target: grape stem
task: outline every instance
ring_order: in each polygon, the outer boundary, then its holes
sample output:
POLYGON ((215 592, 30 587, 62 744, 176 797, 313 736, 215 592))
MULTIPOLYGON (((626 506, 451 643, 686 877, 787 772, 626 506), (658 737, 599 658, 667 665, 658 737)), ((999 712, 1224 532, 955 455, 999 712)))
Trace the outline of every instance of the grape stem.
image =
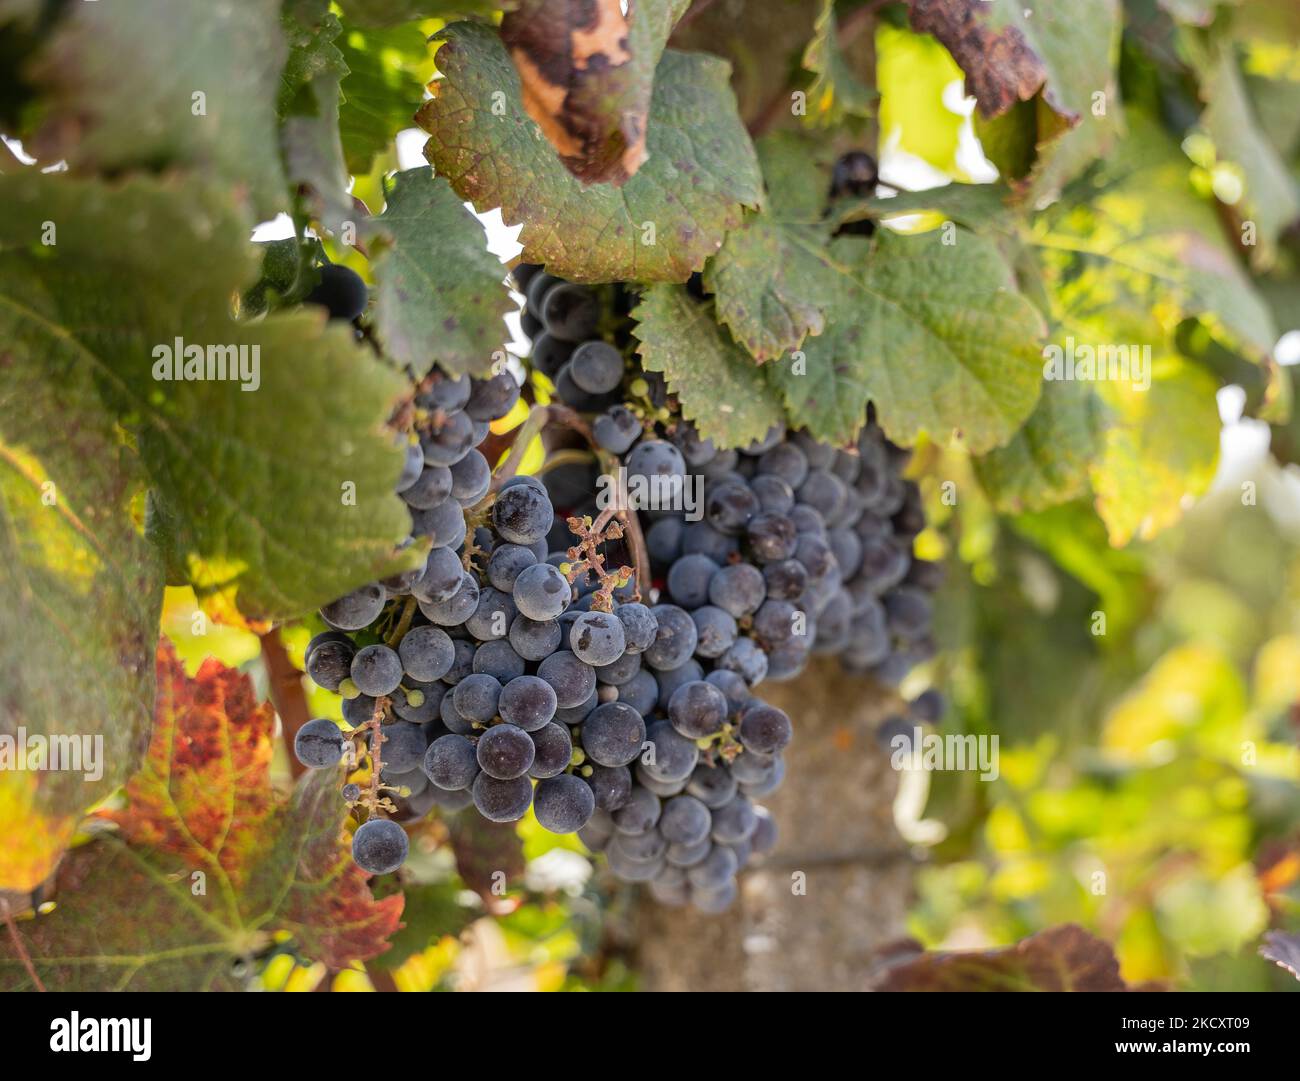
POLYGON ((566 523, 569 529, 578 539, 578 544, 567 549, 567 556, 571 563, 562 564, 560 568, 570 583, 576 581, 579 575, 589 570, 599 578, 600 585, 593 595, 592 611, 613 612, 613 591, 626 583, 631 567, 612 572, 606 569, 601 546, 608 541, 621 539, 624 534, 622 525, 614 520, 616 512, 612 506, 602 511, 594 522, 586 516, 568 518, 566 523))
POLYGON ((531 442, 543 431, 550 417, 552 406, 533 405, 525 421, 516 429, 509 454, 494 473, 489 493, 489 498, 499 492, 504 485, 516 475, 531 442))
POLYGON ((414 597, 407 597, 398 620, 386 640, 389 647, 394 648, 403 638, 409 629, 418 603, 414 597))
MULTIPOLYGON (((648 595, 651 583, 648 552, 640 525, 639 515, 629 508, 612 504, 601 516, 613 511, 623 528, 623 534, 632 556, 638 600, 648 595)), ((553 404, 548 407, 551 420, 557 424, 568 428, 583 437, 597 458, 601 472, 610 477, 618 476, 618 461, 616 457, 599 446, 590 427, 577 412, 566 406, 553 404)))
MULTIPOLYGON (((516 430, 510 453, 494 473, 488 499, 492 498, 516 474, 531 442, 551 423, 571 430, 583 438, 597 458, 601 471, 609 476, 617 476, 618 459, 598 445, 590 426, 575 410, 563 405, 553 403, 549 405, 534 405, 523 423, 516 430)), ((633 559, 638 600, 647 593, 650 585, 648 552, 637 514, 624 507, 612 507, 601 513, 598 528, 603 529, 612 514, 617 516, 633 559)), ((473 508, 476 512, 485 504, 473 508)))
POLYGON ((382 743, 387 739, 382 730, 382 721, 390 701, 389 696, 381 696, 376 699, 374 710, 370 719, 347 733, 348 739, 354 739, 368 732, 368 748, 371 772, 368 784, 368 791, 356 803, 366 807, 370 814, 374 815, 388 803, 386 797, 380 798, 380 775, 382 768, 382 743))

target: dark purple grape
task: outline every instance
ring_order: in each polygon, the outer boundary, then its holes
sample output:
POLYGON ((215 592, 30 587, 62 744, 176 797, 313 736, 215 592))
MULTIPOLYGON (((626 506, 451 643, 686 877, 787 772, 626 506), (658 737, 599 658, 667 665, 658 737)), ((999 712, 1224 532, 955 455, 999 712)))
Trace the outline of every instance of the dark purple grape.
POLYGON ((683 685, 675 690, 668 704, 668 717, 674 728, 683 736, 693 740, 712 735, 720 730, 729 712, 726 698, 718 688, 705 681, 693 681, 683 685))
POLYGON ((478 739, 476 756, 479 767, 488 775, 498 780, 509 780, 525 776, 535 759, 535 746, 528 733, 511 724, 500 724, 487 730, 478 739))
POLYGON ((581 741, 584 751, 593 762, 606 766, 625 766, 637 758, 646 737, 646 728, 640 712, 621 701, 599 704, 582 723, 581 741))
POLYGON ((349 322, 357 318, 365 311, 368 301, 368 290, 365 282, 354 270, 339 264, 326 264, 318 268, 319 281, 304 298, 304 303, 321 306, 327 310, 329 319, 349 322))
POLYGON ((528 732, 535 732, 545 727, 554 717, 557 707, 557 698, 554 690, 545 680, 533 675, 519 675, 503 686, 498 702, 498 710, 502 719, 528 732))
POLYGON ((473 801, 479 813, 490 821, 500 823, 516 821, 524 817, 532 803, 533 787, 527 776, 521 776, 505 780, 497 779, 484 772, 475 779, 472 787, 473 801))
POLYGON ((439 737, 430 744, 425 754, 422 765, 423 772, 438 787, 445 790, 458 790, 470 786, 480 771, 474 743, 463 735, 450 734, 439 737))
POLYGON ((560 774, 552 778, 541 780, 537 786, 534 798, 534 810, 538 823, 550 832, 559 833, 572 833, 584 826, 591 817, 595 809, 594 795, 590 787, 581 779, 570 774, 560 774))
POLYGON ((346 745, 343 733, 335 723, 327 718, 319 718, 306 722, 294 735, 294 753, 299 762, 311 769, 324 769, 337 765, 342 758, 346 745))
POLYGON ((529 776, 539 780, 554 776, 562 772, 570 765, 573 755, 572 743, 568 730, 562 725, 553 721, 530 734, 535 748, 535 757, 528 771, 529 776))
POLYGON ((395 871, 404 863, 409 851, 409 842, 405 833, 399 825, 389 820, 373 818, 359 826, 352 838, 352 853, 354 861, 363 870, 370 874, 386 874, 395 871))

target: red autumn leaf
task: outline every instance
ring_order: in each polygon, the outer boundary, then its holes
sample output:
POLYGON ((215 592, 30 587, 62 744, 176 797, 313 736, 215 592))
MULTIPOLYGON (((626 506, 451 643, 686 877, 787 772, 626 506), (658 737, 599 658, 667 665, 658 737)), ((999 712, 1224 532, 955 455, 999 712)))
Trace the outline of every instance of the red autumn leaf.
POLYGON ((500 888, 517 885, 524 875, 525 863, 521 841, 513 824, 498 824, 489 822, 477 815, 462 815, 451 818, 448 823, 451 844, 458 872, 467 886, 478 894, 490 908, 498 907, 501 897, 500 888))
POLYGON ((887 969, 878 989, 892 991, 1123 991, 1130 989, 1119 974, 1119 965, 1110 944, 1069 923, 1040 932, 1009 948, 985 951, 923 953, 912 958, 887 961, 887 969))
MULTIPOLYGON (((54 911, 17 924, 26 951, 43 984, 49 989, 143 990, 239 989, 254 957, 280 933, 291 934, 300 954, 334 968, 378 955, 399 925, 403 902, 400 893, 375 902, 363 873, 352 864, 342 824, 345 810, 334 771, 316 771, 301 780, 288 798, 276 793, 269 776, 275 715, 269 706, 257 704, 248 678, 210 658, 190 680, 169 643, 163 641, 157 653, 158 694, 154 732, 144 766, 126 785, 126 808, 102 816, 118 828, 71 852, 54 880, 54 911)), ((24 961, 7 937, 0 942, 0 990, 32 986, 24 961)))

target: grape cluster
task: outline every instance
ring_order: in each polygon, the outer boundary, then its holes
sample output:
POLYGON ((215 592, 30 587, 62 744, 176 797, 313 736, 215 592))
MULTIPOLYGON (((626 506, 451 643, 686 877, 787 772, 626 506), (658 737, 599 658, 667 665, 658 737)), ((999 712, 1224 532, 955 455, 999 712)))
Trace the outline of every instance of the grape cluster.
MULTIPOLYGON (((773 817, 757 802, 782 784, 790 717, 753 694, 762 680, 793 678, 814 654, 837 656, 845 667, 895 684, 933 649, 929 623, 939 567, 912 557, 912 541, 925 525, 919 490, 903 476, 908 453, 888 441, 870 413, 854 446, 839 449, 778 427, 747 448, 719 450, 682 417, 662 377, 637 367, 630 332, 635 286, 581 286, 525 264, 512 272, 527 303, 520 320, 532 343, 528 366, 548 379, 588 444, 581 454, 555 454, 542 477, 495 477, 482 448, 491 423, 514 408, 521 390, 509 371, 481 380, 430 371, 414 387, 404 468, 395 488, 412 512, 409 545, 431 545, 425 561, 409 572, 365 585, 320 610, 328 629, 309 643, 305 667, 316 683, 342 696, 347 733, 329 720, 312 720, 297 733, 295 753, 310 768, 334 768, 356 740, 383 766, 366 784, 344 783, 343 796, 365 820, 354 834, 353 857, 370 874, 394 871, 408 855, 403 820, 471 807, 491 822, 514 822, 531 810, 544 829, 579 835, 621 880, 645 883, 659 901, 719 913, 735 898, 737 872, 776 843, 773 817), (595 498, 612 465, 659 497, 624 524, 595 498)), ((937 714, 942 702, 925 699, 925 711, 937 714)), ((698 277, 689 288, 703 301, 698 277)))
MULTIPOLYGON (((575 564, 574 534, 557 517, 545 484, 531 476, 510 477, 493 494, 491 471, 479 447, 491 421, 510 411, 520 391, 508 373, 489 380, 452 379, 435 370, 416 393, 416 431, 397 490, 411 509, 411 544, 427 537, 433 546, 421 568, 364 586, 320 610, 330 630, 316 636, 306 650, 306 669, 316 684, 343 695, 343 716, 362 742, 379 732, 380 783, 375 797, 353 782, 344 786, 344 798, 371 811, 352 839, 354 860, 369 873, 388 873, 405 861, 408 840, 397 821, 470 806, 492 822, 515 822, 532 809, 541 826, 558 834, 579 831, 592 848, 604 849, 620 878, 651 882, 656 894, 713 911, 726 907, 735 891, 734 872, 775 838, 770 816, 751 801, 779 784, 791 725, 785 714, 752 698, 744 680, 725 670, 705 675, 694 661, 694 622, 678 605, 642 605, 628 572, 575 564)), ((350 741, 334 722, 319 718, 298 730, 296 756, 313 769, 335 767, 350 741)), ((603 540, 578 523, 596 545, 603 540)))
MULTIPOLYGON (((557 396, 569 407, 590 415, 594 442, 625 467, 630 487, 653 484, 669 505, 639 508, 654 581, 674 604, 689 613, 696 629, 698 663, 738 672, 751 686, 764 679, 785 680, 800 674, 812 654, 837 656, 845 668, 896 687, 912 667, 934 655, 932 594, 941 582, 941 567, 913 556, 913 541, 926 524, 920 489, 903 475, 911 455, 885 438, 870 406, 862 431, 852 447, 838 448, 778 426, 747 448, 721 450, 678 415, 662 378, 623 359, 631 350, 628 286, 588 288, 557 280, 534 266, 515 270, 526 299, 525 329, 539 327, 532 355, 533 367, 553 380, 557 396), (544 317, 547 298, 562 288, 567 296, 584 290, 594 311, 582 328, 600 327, 613 341, 560 342, 544 317)), ((570 465, 545 477, 554 500, 573 514, 594 514, 598 466, 570 465)))

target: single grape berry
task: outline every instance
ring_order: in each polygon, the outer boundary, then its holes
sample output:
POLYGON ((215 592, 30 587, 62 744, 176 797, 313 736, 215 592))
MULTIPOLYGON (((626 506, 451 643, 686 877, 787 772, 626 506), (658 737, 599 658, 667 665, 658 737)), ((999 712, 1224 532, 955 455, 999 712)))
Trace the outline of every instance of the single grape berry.
POLYGON ((533 785, 526 775, 507 780, 496 779, 483 771, 475 780, 472 787, 473 802, 478 812, 490 821, 500 823, 516 821, 524 816, 531 805, 533 796, 533 785))
POLYGON ((541 780, 560 774, 570 765, 573 753, 572 742, 568 731, 561 723, 549 722, 540 729, 530 733, 535 749, 535 757, 528 771, 530 777, 541 780))
POLYGON ((551 686, 557 697, 558 709, 572 709, 581 705, 596 691, 596 671, 570 651, 560 650, 547 657, 538 667, 536 674, 551 686))
POLYGON ((422 768, 429 779, 440 788, 446 790, 458 790, 470 786, 480 771, 474 744, 463 735, 449 734, 440 737, 430 744, 423 759, 422 768))
POLYGON ((535 732, 545 727, 554 718, 557 707, 557 696, 550 684, 538 676, 521 674, 505 683, 501 691, 498 703, 498 710, 503 720, 527 732, 535 732))
POLYGON ((331 320, 351 321, 356 318, 365 310, 368 299, 366 283, 356 272, 345 266, 327 263, 319 268, 320 280, 305 298, 305 302, 325 307, 331 320))
POLYGON ((406 674, 415 680, 430 682, 442 679, 451 669, 455 659, 455 651, 452 641, 445 631, 436 626, 426 625, 410 629, 398 645, 398 655, 406 674))
POLYGON ((599 446, 615 454, 621 455, 627 452, 642 433, 641 423, 633 412, 623 405, 615 405, 594 420, 592 428, 594 438, 599 446))
POLYGON ((746 749, 768 754, 778 752, 789 744, 793 731, 789 717, 781 710, 768 704, 757 701, 742 713, 740 739, 746 749))
POLYGON ((836 197, 845 196, 864 197, 873 194, 878 180, 878 169, 875 159, 866 151, 854 150, 844 154, 835 163, 832 174, 832 195, 836 197))
POLYGON ((319 609, 321 616, 332 627, 345 631, 360 630, 370 625, 380 614, 387 598, 385 588, 377 583, 370 583, 319 609))
POLYGON ((397 773, 405 773, 416 769, 420 766, 426 751, 428 741, 421 725, 402 721, 384 725, 382 729, 384 739, 381 749, 382 761, 385 769, 397 773))
POLYGON ((625 766, 634 761, 641 751, 646 735, 646 727, 641 714, 623 700, 598 705, 582 723, 581 738, 584 751, 593 762, 608 767, 625 766))
POLYGON ((625 646, 624 624, 613 614, 589 611, 579 614, 572 624, 569 635, 569 642, 572 652, 583 662, 596 667, 612 664, 622 656, 625 646))
POLYGON ((480 768, 491 777, 500 780, 509 780, 524 776, 533 763, 535 755, 535 746, 528 733, 511 724, 502 724, 488 730, 479 738, 477 748, 477 761, 480 768))
POLYGON ((327 718, 317 718, 309 721, 297 730, 294 739, 294 752, 299 762, 311 769, 322 769, 334 766, 341 760, 346 744, 343 733, 333 721, 327 718))
POLYGON ((537 313, 551 336, 561 340, 579 342, 589 337, 596 331, 600 315, 600 305, 592 290, 583 286, 566 283, 560 283, 549 288, 542 299, 540 309, 537 313))
POLYGON ((509 542, 522 545, 530 545, 546 537, 554 522, 554 513, 549 496, 531 485, 522 484, 501 489, 492 508, 493 524, 500 535, 509 542))
POLYGON ((387 819, 370 819, 359 827, 353 836, 352 853, 354 861, 369 874, 385 874, 396 870, 404 863, 409 851, 409 842, 405 833, 399 825, 387 819))
POLYGON ((569 371, 575 383, 583 390, 592 394, 605 394, 617 388, 622 381, 624 365, 621 353, 614 346, 602 341, 595 340, 585 342, 576 348, 569 361, 569 371))
POLYGON ((518 400, 521 389, 511 373, 504 370, 486 380, 471 380, 471 390, 464 408, 465 413, 474 421, 493 421, 505 416, 518 400))
POLYGON ((539 782, 534 797, 533 808, 539 824, 553 833, 572 833, 584 826, 591 817, 595 809, 595 799, 592 789, 583 780, 570 774, 560 774, 539 782))
POLYGON ((350 673, 353 682, 362 693, 375 697, 389 695, 400 685, 403 674, 403 665, 398 653, 385 645, 377 644, 363 647, 353 658, 350 673))
POLYGON ((537 563, 521 571, 515 581, 512 596, 519 613, 537 622, 544 622, 556 618, 568 608, 571 600, 571 587, 564 575, 555 567, 548 563, 537 563))
POLYGON ((701 680, 683 684, 673 694, 668 705, 668 717, 674 728, 682 735, 690 739, 698 739, 709 736, 720 730, 728 714, 727 702, 722 692, 712 684, 701 680))
POLYGON ((593 791, 596 807, 604 811, 614 811, 621 807, 627 800, 631 794, 633 783, 631 772, 626 766, 608 767, 594 764, 585 780, 593 791))
POLYGON ((351 640, 341 635, 342 641, 330 639, 317 645, 309 645, 306 655, 306 672, 317 685, 336 693, 342 680, 349 678, 351 665, 356 649, 351 640))
POLYGON ((712 827, 712 816, 708 807, 699 799, 690 795, 678 795, 664 802, 657 831, 671 844, 693 846, 708 838, 712 827))

